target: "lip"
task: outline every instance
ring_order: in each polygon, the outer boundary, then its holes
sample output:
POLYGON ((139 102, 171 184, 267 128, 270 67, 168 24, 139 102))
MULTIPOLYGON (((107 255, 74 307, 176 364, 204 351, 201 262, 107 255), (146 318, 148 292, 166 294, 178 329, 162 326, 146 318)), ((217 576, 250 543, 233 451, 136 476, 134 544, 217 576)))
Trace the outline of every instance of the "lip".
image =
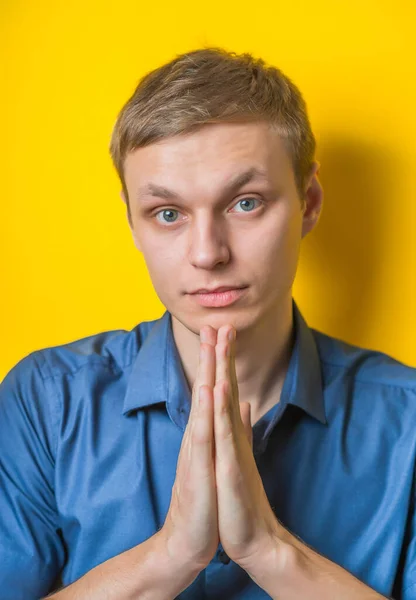
POLYGON ((206 288, 202 288, 195 291, 196 292, 191 292, 191 294, 201 294, 201 293, 205 294, 218 293, 236 289, 241 289, 246 286, 218 286, 220 287, 210 289, 206 288))
POLYGON ((248 287, 240 288, 230 288, 225 287, 221 288, 217 288, 215 291, 209 292, 203 292, 199 291, 189 295, 193 298, 201 305, 207 307, 221 307, 228 306, 234 303, 242 297, 246 291, 248 287))

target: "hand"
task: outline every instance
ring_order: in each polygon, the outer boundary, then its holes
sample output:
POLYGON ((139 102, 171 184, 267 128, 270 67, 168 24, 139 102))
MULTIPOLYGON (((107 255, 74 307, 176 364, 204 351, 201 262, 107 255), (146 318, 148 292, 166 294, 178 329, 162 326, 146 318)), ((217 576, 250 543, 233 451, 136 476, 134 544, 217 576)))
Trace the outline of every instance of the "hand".
POLYGON ((215 358, 209 345, 201 343, 198 372, 192 393, 192 403, 188 423, 184 434, 178 459, 176 475, 169 509, 162 531, 168 553, 175 563, 180 556, 181 564, 189 565, 198 572, 207 566, 214 556, 219 543, 216 488, 214 465, 214 423, 213 404, 210 392, 215 384, 215 358))
MULTIPOLYGON (((239 403, 238 388, 235 366, 235 341, 236 333, 232 326, 227 325, 219 329, 215 346, 211 343, 209 365, 213 364, 215 357, 215 386, 211 392, 214 406, 215 458, 215 472, 217 489, 219 536, 224 550, 232 560, 247 570, 258 561, 259 552, 263 555, 268 548, 276 549, 276 537, 282 528, 278 522, 269 503, 252 451, 252 429, 250 415, 250 405, 247 401, 239 403), (234 341, 227 340, 230 333, 234 341)), ((212 343, 214 337, 211 332, 210 337, 212 343)))

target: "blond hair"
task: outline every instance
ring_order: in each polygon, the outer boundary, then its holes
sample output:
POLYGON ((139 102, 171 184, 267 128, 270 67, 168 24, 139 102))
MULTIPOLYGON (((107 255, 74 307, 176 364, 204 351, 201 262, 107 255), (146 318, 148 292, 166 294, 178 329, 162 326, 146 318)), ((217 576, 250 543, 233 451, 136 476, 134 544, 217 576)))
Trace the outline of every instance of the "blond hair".
POLYGON ((173 60, 150 72, 141 79, 134 92, 122 108, 117 118, 111 137, 110 154, 120 180, 127 203, 130 219, 130 210, 124 176, 124 161, 129 152, 168 137, 191 132, 206 124, 236 122, 266 121, 283 137, 292 162, 297 189, 303 203, 305 183, 314 161, 316 142, 309 122, 305 101, 295 84, 276 67, 267 65, 263 60, 248 53, 238 54, 219 48, 204 48, 179 55, 173 60))

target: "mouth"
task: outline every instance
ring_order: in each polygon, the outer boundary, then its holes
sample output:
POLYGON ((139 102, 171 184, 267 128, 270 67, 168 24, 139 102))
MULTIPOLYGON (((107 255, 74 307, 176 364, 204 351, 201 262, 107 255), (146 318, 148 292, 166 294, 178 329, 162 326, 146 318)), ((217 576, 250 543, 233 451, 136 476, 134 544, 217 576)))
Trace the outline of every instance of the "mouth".
POLYGON ((189 295, 195 301, 202 306, 216 308, 228 306, 236 302, 246 293, 247 287, 239 288, 230 288, 225 287, 221 288, 218 288, 213 291, 209 292, 202 290, 200 290, 189 295))

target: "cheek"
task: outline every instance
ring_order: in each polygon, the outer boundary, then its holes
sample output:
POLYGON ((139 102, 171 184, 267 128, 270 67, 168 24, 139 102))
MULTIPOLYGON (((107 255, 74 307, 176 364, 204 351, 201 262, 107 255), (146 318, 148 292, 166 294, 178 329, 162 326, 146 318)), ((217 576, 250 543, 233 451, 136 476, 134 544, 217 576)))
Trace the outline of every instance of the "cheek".
POLYGON ((254 253, 258 256, 263 256, 264 259, 271 258, 284 260, 285 256, 296 250, 300 239, 301 232, 299 219, 290 217, 285 215, 277 215, 275 219, 269 221, 264 227, 260 228, 256 233, 255 239, 250 240, 250 243, 245 245, 254 253))
POLYGON ((256 233, 255 238, 251 239, 247 238, 241 256, 244 256, 247 263, 252 265, 253 275, 256 279, 261 278, 266 284, 287 279, 291 279, 296 268, 299 252, 301 233, 301 222, 297 215, 286 215, 280 214, 270 221, 256 233))
POLYGON ((174 304, 174 299, 178 293, 179 271, 178 266, 172 263, 172 256, 168 253, 162 252, 160 248, 152 252, 148 249, 149 253, 142 252, 153 288, 162 304, 170 310, 174 304))
POLYGON ((178 281, 178 271, 180 271, 180 258, 178 253, 175 249, 175 245, 167 240, 153 238, 147 238, 143 235, 142 240, 142 250, 144 259, 152 281, 156 287, 168 287, 166 284, 173 281, 178 281))
POLYGON ((150 272, 160 277, 171 277, 175 270, 174 259, 173 261, 174 256, 171 252, 159 247, 157 247, 143 252, 146 264, 150 272))

